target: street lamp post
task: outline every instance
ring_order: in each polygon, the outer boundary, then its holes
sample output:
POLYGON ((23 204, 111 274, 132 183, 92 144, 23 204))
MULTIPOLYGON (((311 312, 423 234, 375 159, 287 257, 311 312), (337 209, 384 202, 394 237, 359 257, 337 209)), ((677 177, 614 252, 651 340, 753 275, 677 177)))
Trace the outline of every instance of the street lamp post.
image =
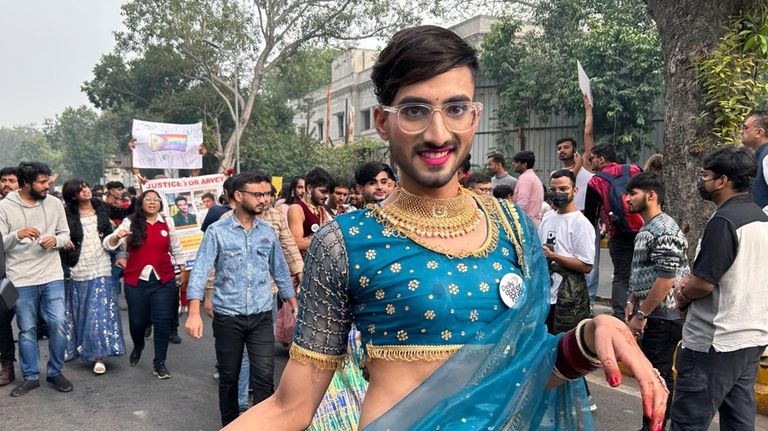
MULTIPOLYGON (((235 152, 236 162, 235 167, 236 173, 240 173, 240 129, 239 96, 239 67, 235 51, 231 51, 235 69, 234 83, 235 97, 234 107, 235 121, 235 152)), ((217 44, 208 40, 204 40, 205 43, 217 50, 224 53, 226 50, 217 44)))

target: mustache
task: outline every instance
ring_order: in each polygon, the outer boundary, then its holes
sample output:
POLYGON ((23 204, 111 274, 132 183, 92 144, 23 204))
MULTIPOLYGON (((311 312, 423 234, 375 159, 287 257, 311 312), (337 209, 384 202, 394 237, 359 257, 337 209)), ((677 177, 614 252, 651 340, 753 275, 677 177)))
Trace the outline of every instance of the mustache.
POLYGON ((414 151, 418 152, 429 151, 439 151, 447 149, 456 149, 459 145, 458 141, 454 140, 450 140, 440 145, 430 142, 425 142, 417 144, 414 148, 414 151))

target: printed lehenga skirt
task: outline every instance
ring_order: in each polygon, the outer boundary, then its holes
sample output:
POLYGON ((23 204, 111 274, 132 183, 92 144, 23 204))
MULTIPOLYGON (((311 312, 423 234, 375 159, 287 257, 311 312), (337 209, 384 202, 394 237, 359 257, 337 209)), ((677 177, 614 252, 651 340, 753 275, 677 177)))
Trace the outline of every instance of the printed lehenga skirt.
POLYGON ((117 290, 112 284, 109 276, 105 276, 83 281, 67 280, 66 287, 67 348, 65 355, 66 360, 77 358, 87 361, 95 361, 96 359, 126 354, 117 296, 117 290))

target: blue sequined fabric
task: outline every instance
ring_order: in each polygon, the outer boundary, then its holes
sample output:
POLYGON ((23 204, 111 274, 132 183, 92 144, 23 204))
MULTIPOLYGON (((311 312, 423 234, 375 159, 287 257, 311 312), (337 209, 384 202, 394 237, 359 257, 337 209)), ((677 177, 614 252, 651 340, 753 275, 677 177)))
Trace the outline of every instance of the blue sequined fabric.
POLYGON ((83 281, 66 280, 66 288, 67 346, 65 359, 79 358, 88 361, 94 361, 98 358, 121 355, 125 354, 125 347, 119 309, 117 299, 117 290, 111 284, 109 275, 83 281))
POLYGON ((506 273, 520 274, 514 247, 501 229, 498 245, 484 257, 471 256, 463 258, 452 258, 426 249, 394 231, 389 230, 373 218, 369 209, 365 209, 337 219, 346 243, 349 262, 349 281, 353 318, 362 335, 363 346, 434 346, 463 344, 484 326, 493 321, 507 308, 502 301, 499 292, 499 283, 506 273))

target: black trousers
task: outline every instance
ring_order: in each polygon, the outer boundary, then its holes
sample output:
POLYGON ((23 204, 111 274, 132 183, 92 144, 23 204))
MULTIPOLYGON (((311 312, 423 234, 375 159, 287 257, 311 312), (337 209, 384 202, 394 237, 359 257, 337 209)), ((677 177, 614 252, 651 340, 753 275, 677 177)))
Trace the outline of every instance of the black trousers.
POLYGON ((681 348, 677 356, 676 367, 678 374, 671 416, 672 422, 671 427, 672 431, 695 431, 708 429, 715 413, 719 411, 720 431, 753 431, 755 427, 756 406, 754 386, 756 381, 760 357, 766 346, 756 346, 729 352, 717 352, 712 349, 708 352, 699 352, 688 349, 681 348))
MULTIPOLYGON (((669 419, 671 410, 674 393, 673 362, 674 352, 677 345, 682 338, 683 320, 668 320, 653 318, 648 318, 640 343, 641 349, 654 368, 658 369, 662 377, 663 377, 670 392, 668 396, 663 430, 665 429, 667 420, 669 419)), ((651 430, 650 425, 650 421, 644 415, 642 430, 651 430)))
POLYGON ((0 313, 0 360, 15 360, 15 348, 11 323, 15 315, 15 309, 13 307, 5 313, 0 313))
POLYGON ((160 362, 164 362, 166 358, 171 331, 172 313, 175 312, 177 293, 175 278, 164 284, 153 275, 150 281, 139 280, 137 286, 126 285, 125 294, 128 309, 130 334, 135 348, 141 351, 145 347, 144 331, 150 323, 154 326, 154 343, 155 355, 153 365, 157 366, 160 362))
POLYGON ((634 241, 637 234, 631 233, 615 234, 609 241, 609 252, 614 269, 613 273, 612 290, 612 295, 611 299, 613 315, 623 321, 625 318, 624 313, 627 297, 627 292, 631 270, 632 259, 634 251, 634 241))
POLYGON ((249 385, 253 392, 253 399, 254 405, 274 394, 274 332, 272 324, 272 310, 250 315, 229 316, 215 313, 212 326, 215 339, 215 346, 219 375, 219 404, 223 427, 235 420, 239 416, 238 393, 238 381, 242 359, 244 345, 247 350, 250 366, 249 385))

